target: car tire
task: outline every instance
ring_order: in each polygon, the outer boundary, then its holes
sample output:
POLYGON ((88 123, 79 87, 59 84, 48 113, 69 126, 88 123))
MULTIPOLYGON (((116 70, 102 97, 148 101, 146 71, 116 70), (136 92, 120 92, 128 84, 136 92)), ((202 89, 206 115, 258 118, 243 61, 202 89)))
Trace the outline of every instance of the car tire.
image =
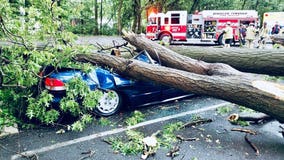
POLYGON ((167 33, 163 33, 160 37, 161 42, 165 44, 171 44, 171 35, 167 33))
POLYGON ((99 100, 99 102, 97 106, 95 108, 95 113, 100 116, 110 116, 118 112, 120 109, 122 105, 122 97, 117 91, 111 90, 107 90, 109 91, 103 91, 103 95, 102 96, 99 100))
POLYGON ((221 33, 218 38, 218 44, 220 45, 224 45, 225 43, 225 41, 223 37, 224 33, 221 33))

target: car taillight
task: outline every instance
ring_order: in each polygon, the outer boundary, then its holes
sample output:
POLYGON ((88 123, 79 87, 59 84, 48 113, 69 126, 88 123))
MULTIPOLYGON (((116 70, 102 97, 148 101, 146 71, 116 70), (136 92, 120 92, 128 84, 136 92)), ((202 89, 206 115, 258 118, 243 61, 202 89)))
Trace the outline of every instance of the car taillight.
POLYGON ((60 80, 53 78, 46 78, 44 82, 45 86, 48 90, 57 91, 62 91, 66 89, 63 82, 60 80))

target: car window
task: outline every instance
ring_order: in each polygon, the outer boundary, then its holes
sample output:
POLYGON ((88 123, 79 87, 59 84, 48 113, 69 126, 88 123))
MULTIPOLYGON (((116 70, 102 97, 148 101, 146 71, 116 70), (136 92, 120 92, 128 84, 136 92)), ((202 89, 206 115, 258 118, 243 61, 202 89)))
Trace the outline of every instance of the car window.
POLYGON ((148 54, 146 50, 142 50, 144 51, 138 52, 140 53, 136 56, 132 58, 143 62, 145 62, 151 64, 157 64, 157 62, 151 58, 149 54, 148 54))

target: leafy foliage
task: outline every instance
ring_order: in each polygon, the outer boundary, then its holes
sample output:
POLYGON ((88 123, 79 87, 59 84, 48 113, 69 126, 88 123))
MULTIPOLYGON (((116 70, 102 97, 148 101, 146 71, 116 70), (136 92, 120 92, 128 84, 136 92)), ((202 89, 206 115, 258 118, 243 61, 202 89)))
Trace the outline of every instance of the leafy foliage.
POLYGON ((112 137, 107 140, 112 144, 112 146, 113 150, 118 151, 124 155, 132 155, 140 153, 142 153, 143 149, 144 146, 142 141, 144 137, 144 136, 141 132, 130 130, 126 131, 126 133, 128 139, 126 143, 123 139, 116 137, 112 137))
POLYGON ((127 121, 125 121, 128 126, 136 125, 137 124, 143 121, 145 117, 145 115, 139 111, 134 111, 132 115, 132 116, 127 119, 125 120, 127 121))
POLYGON ((1 84, 0 83, 1 110, 0 119, 5 119, 5 121, 0 121, 0 126, 12 124, 18 119, 26 116, 30 119, 36 119, 45 124, 54 124, 64 111, 74 116, 80 118, 72 125, 72 129, 81 131, 87 123, 91 122, 92 116, 88 114, 98 104, 98 99, 101 95, 101 91, 92 91, 79 78, 75 78, 66 86, 67 90, 67 97, 62 99, 59 109, 50 105, 54 97, 41 87, 43 77, 38 74, 42 70, 44 70, 45 66, 51 65, 56 68, 67 67, 78 68, 88 72, 91 66, 87 64, 80 64, 72 60, 73 55, 77 53, 89 53, 92 48, 81 46, 77 46, 74 44, 76 36, 72 33, 64 30, 64 26, 69 26, 69 21, 77 12, 77 8, 71 8, 69 3, 46 0, 42 1, 34 0, 30 0, 28 4, 22 4, 21 1, 9 2, 5 0, 0 0, 1 4, 0 8, 1 12, 0 20, 2 41, 11 43, 1 46, 0 62, 1 84))
POLYGON ((163 129, 161 137, 159 140, 161 145, 162 145, 169 148, 172 145, 170 144, 177 141, 176 135, 174 133, 179 130, 180 130, 183 124, 182 122, 177 122, 175 123, 171 123, 163 127, 163 129))

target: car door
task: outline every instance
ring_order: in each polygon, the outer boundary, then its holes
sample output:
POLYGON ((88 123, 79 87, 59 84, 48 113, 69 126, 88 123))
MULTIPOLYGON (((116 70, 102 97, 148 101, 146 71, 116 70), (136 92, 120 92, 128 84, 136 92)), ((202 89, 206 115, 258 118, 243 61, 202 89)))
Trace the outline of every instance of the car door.
POLYGON ((132 84, 129 86, 120 86, 119 90, 125 95, 126 95, 129 107, 130 106, 137 106, 149 104, 160 100, 161 98, 161 86, 158 85, 153 82, 150 82, 138 80, 134 80, 132 84))

